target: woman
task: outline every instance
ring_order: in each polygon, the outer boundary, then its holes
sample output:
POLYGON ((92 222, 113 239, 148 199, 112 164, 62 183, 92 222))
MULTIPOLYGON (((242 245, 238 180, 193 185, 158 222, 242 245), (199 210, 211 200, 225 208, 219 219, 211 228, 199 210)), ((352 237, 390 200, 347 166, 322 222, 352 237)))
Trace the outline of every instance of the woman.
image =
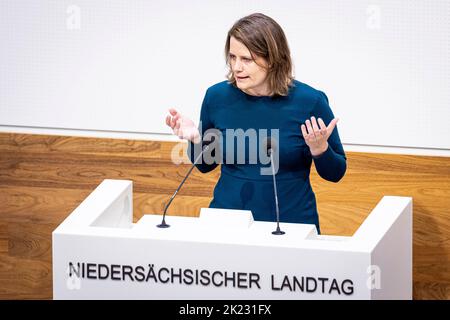
MULTIPOLYGON (((202 149, 196 148, 204 143, 203 138, 207 130, 214 128, 224 137, 229 129, 245 131, 251 130, 258 131, 265 130, 277 133, 277 146, 272 149, 278 153, 277 174, 276 173, 280 221, 285 222, 315 224, 319 234, 320 229, 315 197, 309 178, 312 160, 319 175, 329 181, 337 182, 344 176, 346 169, 346 157, 336 127, 337 122, 329 106, 327 97, 324 93, 294 79, 292 75, 292 66, 289 48, 284 32, 277 22, 265 15, 257 13, 245 17, 237 21, 228 32, 225 48, 226 61, 229 67, 228 80, 216 84, 208 88, 202 104, 199 130, 193 121, 171 108, 165 121, 177 136, 189 141, 188 153, 192 162, 202 149)), ((236 163, 235 158, 226 156, 231 151, 235 151, 235 147, 227 148, 228 139, 223 139, 221 153, 221 176, 214 190, 214 197, 209 207, 247 210, 251 210, 255 220, 264 221, 276 221, 273 180, 271 175, 261 174, 263 163, 236 163)), ((204 173, 212 170, 219 164, 206 161, 195 166, 204 173)), ((248 160, 256 151, 246 146, 244 159, 248 160)))

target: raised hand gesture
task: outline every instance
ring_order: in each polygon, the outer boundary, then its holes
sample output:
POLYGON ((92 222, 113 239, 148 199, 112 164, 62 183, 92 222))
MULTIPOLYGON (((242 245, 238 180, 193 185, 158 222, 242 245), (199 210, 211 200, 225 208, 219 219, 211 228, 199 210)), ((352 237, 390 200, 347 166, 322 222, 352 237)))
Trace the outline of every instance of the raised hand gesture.
POLYGON ((170 107, 169 112, 170 113, 166 118, 166 123, 173 131, 173 133, 182 139, 185 139, 194 143, 200 143, 200 135, 197 127, 193 121, 188 118, 184 116, 175 109, 170 107))
POLYGON ((327 150, 328 146, 328 138, 332 133, 339 119, 335 118, 330 122, 327 127, 324 122, 320 117, 317 122, 316 119, 313 115, 310 120, 306 120, 304 124, 301 125, 301 131, 306 143, 309 147, 312 156, 319 156, 327 150))

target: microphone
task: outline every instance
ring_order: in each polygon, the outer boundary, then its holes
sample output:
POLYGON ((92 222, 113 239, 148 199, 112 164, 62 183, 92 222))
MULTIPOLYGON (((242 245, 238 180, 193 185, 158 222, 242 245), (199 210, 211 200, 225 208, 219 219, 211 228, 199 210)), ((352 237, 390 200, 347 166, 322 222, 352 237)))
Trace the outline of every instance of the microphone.
POLYGON ((162 220, 161 224, 156 225, 159 228, 167 228, 171 226, 165 222, 165 218, 167 210, 170 205, 174 199, 181 187, 187 179, 190 174, 201 157, 202 157, 203 153, 209 149, 211 143, 215 141, 215 136, 212 136, 212 139, 209 141, 203 141, 203 146, 202 150, 195 160, 193 164, 180 184, 166 205, 164 209, 162 220))
POLYGON ((277 226, 276 230, 272 232, 272 234, 277 235, 281 235, 285 234, 285 232, 280 230, 279 221, 280 223, 279 212, 279 207, 278 200, 276 183, 275 172, 273 164, 273 152, 277 151, 277 147, 275 141, 270 137, 268 137, 265 141, 264 146, 268 156, 270 156, 270 160, 272 171, 274 190, 275 201, 276 209, 276 214, 277 226))

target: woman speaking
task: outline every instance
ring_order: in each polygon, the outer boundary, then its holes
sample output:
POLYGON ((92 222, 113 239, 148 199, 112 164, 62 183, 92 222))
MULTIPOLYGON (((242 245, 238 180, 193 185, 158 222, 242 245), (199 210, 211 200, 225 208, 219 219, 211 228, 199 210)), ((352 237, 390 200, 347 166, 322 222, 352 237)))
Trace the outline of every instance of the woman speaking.
POLYGON ((221 135, 220 162, 203 161, 195 166, 204 174, 221 165, 221 176, 216 185, 210 207, 215 208, 250 210, 255 220, 264 221, 275 221, 274 185, 272 175, 262 173, 267 164, 256 160, 261 148, 261 132, 269 133, 272 151, 277 153, 276 174, 276 187, 278 192, 279 218, 281 222, 314 224, 320 234, 320 228, 315 196, 310 183, 310 173, 312 160, 319 175, 329 181, 337 182, 344 176, 346 169, 346 157, 341 143, 336 125, 338 121, 334 116, 325 93, 294 79, 289 47, 284 32, 278 23, 264 14, 256 13, 242 18, 235 23, 228 32, 225 45, 225 57, 229 70, 226 80, 213 85, 207 89, 201 108, 199 126, 172 107, 165 121, 178 137, 189 141, 188 155, 193 163, 202 149, 205 133, 213 129, 221 135), (239 134, 249 137, 249 131, 257 134, 257 149, 249 143, 242 151, 227 137, 239 138, 239 134))

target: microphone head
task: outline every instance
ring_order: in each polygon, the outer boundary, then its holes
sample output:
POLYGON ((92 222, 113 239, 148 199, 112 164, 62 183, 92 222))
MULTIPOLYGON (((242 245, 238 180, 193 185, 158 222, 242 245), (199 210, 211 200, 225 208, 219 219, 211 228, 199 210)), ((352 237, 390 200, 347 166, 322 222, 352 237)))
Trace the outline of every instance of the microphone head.
POLYGON ((202 147, 204 150, 209 148, 211 144, 213 146, 218 143, 219 143, 218 133, 214 131, 213 132, 209 132, 206 134, 204 136, 202 140, 202 147))
POLYGON ((275 139, 274 139, 270 137, 265 137, 263 141, 263 149, 265 153, 269 156, 270 155, 269 151, 271 150, 272 153, 277 151, 277 145, 275 139))

